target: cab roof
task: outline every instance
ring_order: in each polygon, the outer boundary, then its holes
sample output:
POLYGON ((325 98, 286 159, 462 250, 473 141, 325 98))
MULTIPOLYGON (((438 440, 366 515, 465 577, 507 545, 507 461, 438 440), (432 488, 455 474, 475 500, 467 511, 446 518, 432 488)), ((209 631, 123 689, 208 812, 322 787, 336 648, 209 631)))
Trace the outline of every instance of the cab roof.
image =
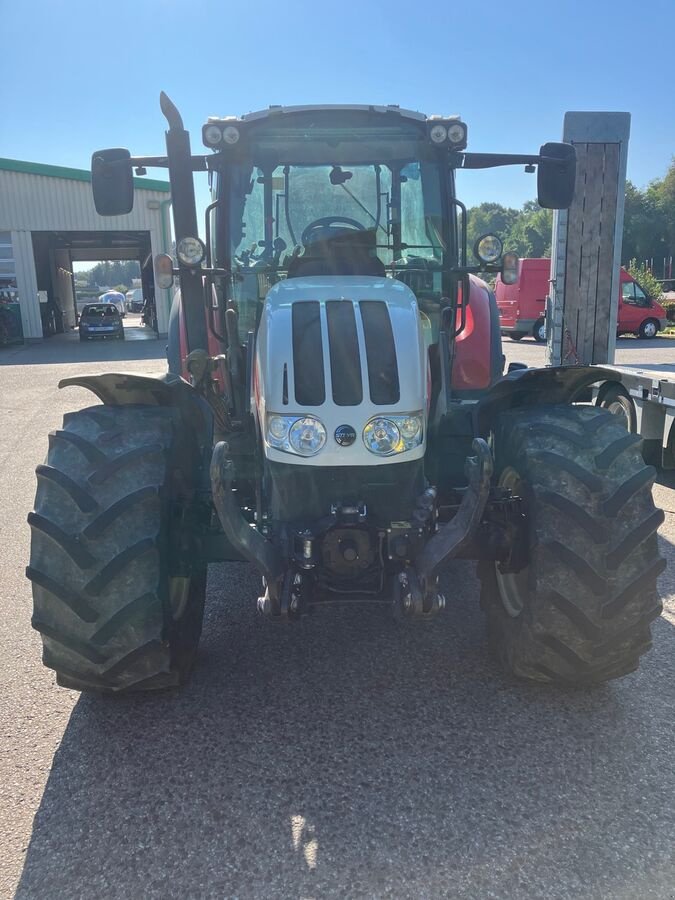
POLYGON ((420 122, 438 118, 446 120, 455 118, 459 119, 459 116, 427 116, 423 113, 402 108, 397 105, 339 104, 333 104, 319 105, 297 105, 291 106, 273 105, 264 110, 247 113, 241 116, 209 117, 208 122, 232 122, 236 121, 249 122, 262 119, 307 112, 352 112, 356 111, 394 115, 420 122))

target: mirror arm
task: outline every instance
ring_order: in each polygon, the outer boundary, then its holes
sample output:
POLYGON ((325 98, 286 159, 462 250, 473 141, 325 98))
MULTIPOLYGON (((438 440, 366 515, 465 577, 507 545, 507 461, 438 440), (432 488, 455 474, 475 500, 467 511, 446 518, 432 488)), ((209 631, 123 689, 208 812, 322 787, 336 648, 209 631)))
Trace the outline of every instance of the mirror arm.
MULTIPOLYGON (((168 156, 140 156, 138 157, 131 157, 129 161, 131 164, 132 168, 143 167, 147 167, 168 168, 168 156)), ((207 158, 203 155, 191 157, 191 165, 192 171, 207 171, 207 158)))
POLYGON ((480 153, 458 153, 453 154, 451 158, 451 165, 456 168, 473 169, 481 169, 513 165, 537 165, 541 163, 547 163, 554 164, 562 168, 567 161, 559 158, 537 155, 480 153))

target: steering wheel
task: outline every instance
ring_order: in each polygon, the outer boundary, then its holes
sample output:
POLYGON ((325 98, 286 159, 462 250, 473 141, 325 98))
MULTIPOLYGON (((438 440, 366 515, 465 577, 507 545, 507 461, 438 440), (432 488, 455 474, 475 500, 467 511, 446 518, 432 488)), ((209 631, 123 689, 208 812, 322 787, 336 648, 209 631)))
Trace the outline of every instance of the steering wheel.
POLYGON ((337 225, 347 226, 347 230, 353 230, 362 231, 366 230, 365 226, 356 220, 347 217, 339 216, 327 216, 315 220, 309 223, 302 232, 301 239, 303 244, 305 245, 322 240, 327 240, 338 235, 346 230, 344 227, 334 227, 337 225))

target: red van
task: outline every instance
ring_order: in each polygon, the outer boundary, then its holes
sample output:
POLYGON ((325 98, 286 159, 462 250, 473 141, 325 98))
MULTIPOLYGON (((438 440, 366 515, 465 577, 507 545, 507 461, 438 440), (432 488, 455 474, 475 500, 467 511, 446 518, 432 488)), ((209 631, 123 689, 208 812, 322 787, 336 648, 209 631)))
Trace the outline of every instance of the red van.
MULTIPOLYGON (((551 259, 546 258, 520 259, 518 281, 512 285, 502 284, 500 275, 497 275, 495 291, 497 304, 499 310, 501 334, 519 340, 529 335, 539 342, 546 342, 545 311, 549 285, 551 259)), ((643 288, 621 267, 617 335, 632 333, 642 338, 654 338, 658 332, 666 327, 666 312, 656 301, 646 295, 643 288)))

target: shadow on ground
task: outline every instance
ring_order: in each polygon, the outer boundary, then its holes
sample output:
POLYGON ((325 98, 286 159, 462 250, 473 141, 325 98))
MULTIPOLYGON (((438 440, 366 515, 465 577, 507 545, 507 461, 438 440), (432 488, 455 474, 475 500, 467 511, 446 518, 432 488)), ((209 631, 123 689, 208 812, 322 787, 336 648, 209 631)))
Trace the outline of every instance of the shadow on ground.
POLYGON ((191 684, 180 692, 132 698, 81 697, 72 713, 35 820, 17 897, 266 897, 667 897, 672 885, 673 790, 672 739, 675 632, 664 619, 656 623, 656 645, 639 673, 594 691, 564 692, 505 680, 487 656, 472 566, 457 562, 445 582, 450 610, 433 625, 403 629, 381 612, 325 611, 286 629, 255 618, 253 601, 259 583, 247 567, 212 566, 209 607, 199 664, 191 684))
POLYGON ((154 333, 139 327, 133 326, 125 329, 125 340, 100 339, 81 342, 76 332, 56 335, 39 343, 20 346, 0 348, 0 366, 16 366, 51 365, 109 361, 113 362, 126 360, 159 359, 166 361, 166 339, 159 339, 154 333))

